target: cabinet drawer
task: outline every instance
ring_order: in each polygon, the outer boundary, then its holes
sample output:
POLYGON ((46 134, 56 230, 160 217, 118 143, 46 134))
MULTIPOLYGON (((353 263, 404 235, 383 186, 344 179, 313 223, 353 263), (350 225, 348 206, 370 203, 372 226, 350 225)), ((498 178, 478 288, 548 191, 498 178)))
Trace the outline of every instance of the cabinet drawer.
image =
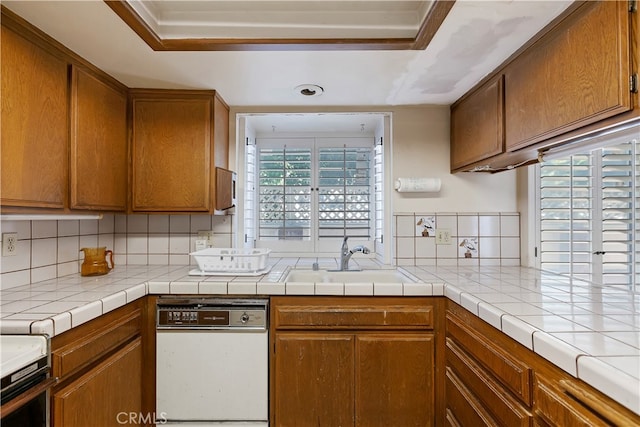
POLYGON ((529 426, 531 421, 531 414, 496 382, 476 363, 461 349, 457 345, 447 338, 446 347, 446 354, 447 366, 457 373, 459 378, 463 378, 466 386, 482 405, 501 425, 512 426, 529 426))
POLYGON ((535 418, 543 420, 538 424, 553 426, 606 426, 611 425, 595 415, 570 396, 564 394, 560 391, 555 389, 545 382, 537 378, 534 390, 535 410, 535 418))
POLYGON ((503 385, 508 389, 513 392, 515 396, 528 406, 531 406, 532 369, 520 361, 509 355, 498 347, 492 342, 467 327, 461 319, 449 312, 446 325, 447 335, 477 361, 503 385))
POLYGON ((446 371, 445 394, 446 395, 447 415, 452 419, 448 422, 452 425, 471 426, 475 427, 486 426, 496 426, 498 425, 484 409, 479 401, 477 401, 451 369, 447 367, 446 371))
MULTIPOLYGON (((127 315, 101 326, 97 325, 96 330, 91 330, 81 339, 72 341, 52 351, 52 375, 62 378, 97 360, 106 354, 115 349, 140 333, 141 327, 141 310, 137 309, 127 315)), ((91 328, 91 323, 78 327, 81 328, 91 328)))
POLYGON ((274 304, 273 319, 274 324, 277 329, 288 328, 302 328, 373 329, 433 329, 434 325, 433 305, 416 303, 388 302, 381 300, 375 303, 354 301, 346 304, 334 300, 333 302, 327 301, 312 302, 299 304, 274 304))

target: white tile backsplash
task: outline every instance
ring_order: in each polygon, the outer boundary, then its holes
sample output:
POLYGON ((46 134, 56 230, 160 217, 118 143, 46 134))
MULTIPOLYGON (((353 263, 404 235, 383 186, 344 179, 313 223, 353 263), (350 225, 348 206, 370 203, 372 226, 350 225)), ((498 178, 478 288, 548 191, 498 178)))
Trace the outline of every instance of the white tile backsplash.
POLYGON ((479 231, 478 215, 458 215, 458 236, 478 236, 479 231))
POLYGON ((170 226, 169 231, 171 234, 176 233, 190 233, 190 219, 188 215, 171 215, 170 218, 170 226))
POLYGON ((169 234, 169 215, 152 215, 149 217, 148 228, 149 233, 160 233, 169 234))
POLYGON ((79 220, 57 220, 58 226, 58 231, 57 233, 58 237, 65 236, 76 236, 80 234, 80 229, 79 220))
POLYGON ((415 236, 415 219, 414 215, 396 215, 396 236, 401 237, 407 237, 411 236, 411 237, 415 236))
POLYGON ((32 240, 31 251, 31 267, 33 268, 57 264, 57 239, 53 238, 47 238, 45 239, 36 239, 32 240))
POLYGON ((49 220, 39 220, 37 221, 32 221, 32 238, 40 238, 57 237, 57 222, 49 220))
POLYGON ((394 264, 401 265, 478 266, 520 265, 519 213, 462 213, 428 214, 435 218, 435 230, 446 230, 450 232, 451 244, 436 244, 434 236, 424 236, 416 231, 415 219, 427 216, 421 213, 404 213, 395 215, 396 232, 394 236, 396 245, 394 256, 394 264), (467 255, 467 248, 461 246, 465 241, 473 247, 467 255), (413 236, 414 244, 412 250, 409 235, 413 236))
POLYGON ((73 220, 1 221, 0 228, 5 232, 18 232, 18 255, 14 257, 3 257, 0 267, 0 288, 5 289, 42 281, 71 274, 79 273, 83 255, 80 249, 86 247, 105 247, 113 251, 116 268, 120 265, 191 265, 192 240, 199 230, 214 230, 213 242, 219 247, 232 247, 234 234, 232 216, 188 215, 138 215, 104 214, 101 220, 73 220))
POLYGON ((127 223, 126 227, 127 233, 148 233, 148 215, 128 215, 127 218, 127 223))

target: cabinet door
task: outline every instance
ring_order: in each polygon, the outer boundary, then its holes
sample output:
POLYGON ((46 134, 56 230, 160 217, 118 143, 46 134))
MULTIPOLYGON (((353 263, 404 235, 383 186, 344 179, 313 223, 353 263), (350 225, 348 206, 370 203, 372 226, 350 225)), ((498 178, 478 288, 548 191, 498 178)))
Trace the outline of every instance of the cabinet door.
POLYGON ((356 411, 356 425, 361 426, 383 425, 388 426, 432 426, 435 420, 434 407, 434 351, 435 345, 433 333, 417 333, 367 334, 363 333, 356 335, 355 407, 356 411))
POLYGON ((126 207, 127 183, 127 132, 126 113, 127 101, 126 94, 117 90, 77 67, 72 68, 71 101, 71 150, 70 185, 71 193, 70 208, 76 209, 125 211, 126 207))
POLYGON ((212 157, 212 126, 213 96, 187 98, 152 98, 134 97, 132 101, 132 211, 163 212, 207 212, 211 210, 212 157))
POLYGON ((66 203, 68 159, 67 64, 3 26, 1 30, 2 47, 1 52, 1 150, 0 205, 5 206, 63 208, 66 203))
POLYGON ((452 108, 451 113, 451 169, 455 170, 502 153, 504 150, 503 113, 503 79, 501 75, 489 81, 452 108))
POLYGON ((549 34, 538 41, 505 70, 505 114, 507 151, 515 150, 621 113, 632 108, 629 86, 630 74, 629 22, 628 1, 604 1, 600 2, 587 2, 549 34))
POLYGON ((275 365, 274 380, 275 394, 274 417, 276 426, 302 426, 309 425, 332 426, 354 426, 354 359, 355 337, 351 334, 331 333, 277 332, 275 338, 275 365))
POLYGON ((128 423, 130 414, 137 416, 141 415, 142 381, 142 351, 141 338, 138 338, 74 381, 60 389, 53 391, 52 395, 53 417, 53 427, 115 426, 128 423))

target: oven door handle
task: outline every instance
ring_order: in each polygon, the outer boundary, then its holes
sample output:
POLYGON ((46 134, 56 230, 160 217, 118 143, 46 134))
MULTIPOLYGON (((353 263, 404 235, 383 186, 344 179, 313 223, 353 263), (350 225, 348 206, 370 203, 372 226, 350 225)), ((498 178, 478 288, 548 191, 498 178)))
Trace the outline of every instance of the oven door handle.
POLYGON ((50 377, 33 387, 27 390, 10 401, 1 406, 1 410, 2 418, 10 414, 48 389, 58 382, 58 377, 50 377))

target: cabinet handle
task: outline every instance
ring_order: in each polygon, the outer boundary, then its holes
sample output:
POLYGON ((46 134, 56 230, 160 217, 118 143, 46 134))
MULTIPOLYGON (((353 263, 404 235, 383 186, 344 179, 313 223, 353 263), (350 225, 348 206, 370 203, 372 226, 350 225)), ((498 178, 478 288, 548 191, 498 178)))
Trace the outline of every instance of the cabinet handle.
POLYGON ((578 386, 569 380, 560 380, 559 384, 562 389, 572 397, 604 419, 615 425, 630 425, 630 419, 619 413, 618 411, 614 410, 605 402, 595 394, 578 386))

